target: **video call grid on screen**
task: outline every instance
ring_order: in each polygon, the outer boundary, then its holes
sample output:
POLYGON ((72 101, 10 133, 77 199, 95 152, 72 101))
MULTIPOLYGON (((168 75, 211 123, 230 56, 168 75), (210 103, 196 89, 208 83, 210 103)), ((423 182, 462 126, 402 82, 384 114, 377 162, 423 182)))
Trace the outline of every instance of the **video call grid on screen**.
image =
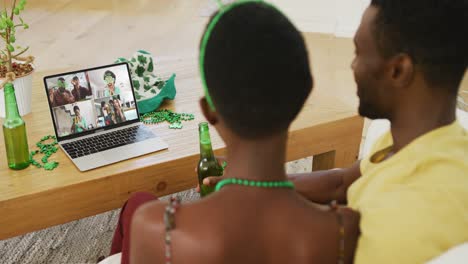
POLYGON ((66 74, 49 77, 44 78, 49 102, 53 116, 55 127, 58 137, 65 137, 78 134, 100 128, 116 125, 124 122, 138 119, 138 115, 134 98, 131 82, 126 64, 118 64, 66 74))

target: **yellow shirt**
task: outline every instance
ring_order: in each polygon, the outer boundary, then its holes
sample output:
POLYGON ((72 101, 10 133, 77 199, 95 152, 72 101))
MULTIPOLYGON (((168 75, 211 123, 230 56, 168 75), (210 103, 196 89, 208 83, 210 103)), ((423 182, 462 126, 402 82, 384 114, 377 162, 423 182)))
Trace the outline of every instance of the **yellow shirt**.
POLYGON ((361 161, 360 167, 362 175, 348 190, 348 202, 351 207, 361 212, 361 236, 359 240, 355 258, 355 264, 384 264, 388 263, 407 264, 423 263, 440 255, 452 247, 468 241, 468 133, 457 121, 453 124, 434 130, 416 139, 391 157, 378 163, 372 163, 370 159, 376 151, 388 148, 393 144, 391 134, 387 133, 376 142, 370 157, 361 161))

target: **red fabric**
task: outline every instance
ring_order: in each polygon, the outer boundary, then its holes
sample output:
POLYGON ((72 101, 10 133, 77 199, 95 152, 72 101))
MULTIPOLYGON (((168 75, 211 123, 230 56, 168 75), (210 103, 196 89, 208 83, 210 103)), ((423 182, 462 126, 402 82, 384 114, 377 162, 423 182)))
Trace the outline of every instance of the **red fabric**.
POLYGON ((130 247, 129 243, 130 235, 130 226, 133 215, 139 206, 143 204, 158 199, 153 194, 140 192, 138 193, 134 193, 127 201, 122 208, 113 239, 110 254, 112 255, 117 253, 122 252, 121 264, 129 264, 129 251, 130 247))

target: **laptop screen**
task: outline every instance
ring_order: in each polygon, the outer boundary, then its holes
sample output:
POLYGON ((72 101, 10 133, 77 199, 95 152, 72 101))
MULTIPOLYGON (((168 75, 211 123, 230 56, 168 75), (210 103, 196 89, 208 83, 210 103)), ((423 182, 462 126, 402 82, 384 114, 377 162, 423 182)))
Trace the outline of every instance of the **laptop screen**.
POLYGON ((122 63, 106 66, 50 76, 44 78, 49 104, 57 136, 60 139, 71 138, 92 132, 97 129, 104 128, 110 128, 133 122, 138 121, 138 113, 127 63, 122 63))

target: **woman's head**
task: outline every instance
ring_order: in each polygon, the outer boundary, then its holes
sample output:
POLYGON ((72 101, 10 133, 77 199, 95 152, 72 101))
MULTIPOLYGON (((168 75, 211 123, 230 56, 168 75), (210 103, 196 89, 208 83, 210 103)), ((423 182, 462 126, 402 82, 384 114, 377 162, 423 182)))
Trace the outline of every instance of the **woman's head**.
POLYGON ((108 70, 106 72, 105 70, 104 77, 103 75, 104 80, 108 86, 110 86, 114 85, 116 80, 116 76, 112 71, 108 70))
POLYGON ((73 108, 73 112, 74 110, 75 115, 80 115, 80 109, 76 104, 73 108))
POLYGON ((110 107, 114 108, 114 100, 110 99, 108 102, 108 104, 110 107))
POLYGON ((114 99, 113 102, 115 108, 120 108, 120 100, 116 99, 114 99))
POLYGON ((289 20, 280 12, 269 4, 260 2, 241 2, 233 6, 219 17, 219 13, 214 15, 202 39, 202 55, 201 72, 205 77, 207 89, 211 97, 216 111, 210 111, 205 101, 202 101, 202 107, 209 120, 214 123, 216 118, 222 119, 226 127, 239 137, 250 139, 266 137, 286 131, 302 107, 312 88, 313 82, 309 67, 308 54, 302 36, 289 20))

